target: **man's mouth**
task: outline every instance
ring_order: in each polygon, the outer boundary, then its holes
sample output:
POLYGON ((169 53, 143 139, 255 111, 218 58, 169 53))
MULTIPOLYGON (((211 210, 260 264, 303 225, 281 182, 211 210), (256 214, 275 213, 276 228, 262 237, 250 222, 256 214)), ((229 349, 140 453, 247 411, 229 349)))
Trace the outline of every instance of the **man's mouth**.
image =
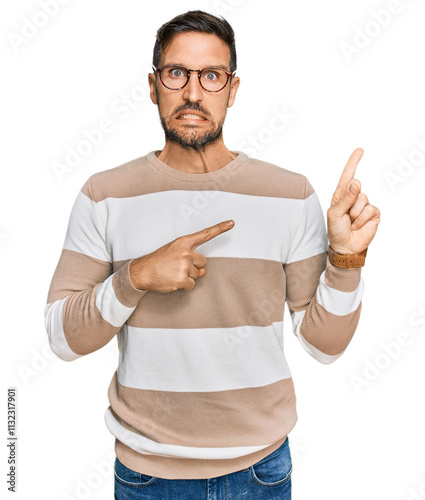
POLYGON ((198 115, 189 114, 179 115, 178 119, 194 119, 201 120, 205 121, 205 119, 198 115))
POLYGON ((176 119, 181 120, 189 120, 206 121, 206 118, 203 116, 197 113, 183 112, 176 117, 176 119))

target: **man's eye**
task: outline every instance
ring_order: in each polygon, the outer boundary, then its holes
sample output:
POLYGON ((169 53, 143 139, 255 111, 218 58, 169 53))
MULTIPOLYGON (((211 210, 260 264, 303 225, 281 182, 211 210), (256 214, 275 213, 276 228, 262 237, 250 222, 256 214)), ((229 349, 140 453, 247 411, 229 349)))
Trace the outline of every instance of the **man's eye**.
POLYGON ((206 78, 208 80, 212 81, 218 78, 218 74, 217 73, 212 71, 208 71, 208 72, 204 74, 204 78, 206 78))
POLYGON ((180 78, 184 76, 183 70, 175 68, 177 69, 172 69, 170 72, 171 76, 175 78, 180 78))

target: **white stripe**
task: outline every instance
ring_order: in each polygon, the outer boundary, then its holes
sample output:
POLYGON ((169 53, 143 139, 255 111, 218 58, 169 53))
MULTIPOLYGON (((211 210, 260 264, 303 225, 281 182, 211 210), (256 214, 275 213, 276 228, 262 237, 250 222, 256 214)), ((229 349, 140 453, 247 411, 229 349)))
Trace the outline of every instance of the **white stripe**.
POLYGON ((125 325, 119 333, 118 342, 120 349, 120 357, 118 371, 118 380, 124 386, 139 389, 157 390, 179 392, 202 392, 217 391, 264 386, 291 377, 290 371, 279 338, 283 333, 283 325, 281 321, 266 327, 253 326, 229 328, 214 328, 182 329, 138 328, 125 325))
POLYGON ((344 351, 335 355, 330 355, 323 352, 318 349, 309 343, 300 332, 300 328, 304 317, 307 310, 302 310, 304 311, 291 312, 292 321, 293 325, 293 331, 295 335, 296 335, 305 351, 318 361, 324 364, 329 364, 333 362, 342 355, 344 351))
POLYGON ((300 334, 300 328, 304 317, 306 312, 306 310, 294 312, 290 310, 291 317, 292 319, 293 329, 293 333, 298 337, 300 334))
POLYGON ((63 249, 72 250, 110 263, 112 260, 105 246, 105 229, 104 224, 99 213, 106 207, 102 206, 97 207, 93 201, 80 191, 75 201, 70 217, 66 236, 63 249))
POLYGON ((135 433, 123 427, 114 417, 108 408, 105 413, 105 419, 106 425, 111 433, 120 441, 132 449, 141 454, 156 455, 168 457, 190 458, 197 459, 231 459, 250 454, 263 449, 274 443, 256 446, 222 447, 223 448, 204 447, 192 447, 159 443, 148 438, 135 433))
POLYGON ((117 298, 112 284, 113 276, 111 274, 99 287, 96 293, 96 305, 98 308, 103 319, 115 327, 121 327, 131 315, 135 309, 135 307, 127 307, 120 302, 117 298))
POLYGON ((63 326, 63 307, 67 297, 46 305, 44 312, 45 316, 45 324, 48 335, 50 347, 57 356, 65 361, 72 361, 82 356, 73 352, 69 346, 65 337, 63 326))
POLYGON ((343 292, 330 287, 325 282, 325 271, 323 271, 320 277, 319 284, 316 292, 317 296, 317 302, 327 311, 338 316, 344 316, 356 310, 361 302, 364 290, 364 282, 361 277, 359 283, 354 291, 350 292, 343 292))
MULTIPOLYGON (((126 260, 150 253, 178 237, 196 232, 231 218, 236 225, 230 230, 221 234, 195 249, 208 257, 262 258, 284 263, 289 250, 289 243, 303 204, 302 200, 240 194, 223 191, 200 191, 171 190, 167 191, 126 198, 108 198, 98 203, 101 213, 107 213, 108 248, 112 246, 114 260, 126 260)), ((303 255, 309 256, 322 252, 321 242, 310 240, 303 250, 303 255)))
POLYGON ((328 250, 328 241, 323 212, 317 195, 314 191, 309 197, 301 201, 301 211, 291 243, 290 249, 286 261, 287 264, 314 256, 328 250))

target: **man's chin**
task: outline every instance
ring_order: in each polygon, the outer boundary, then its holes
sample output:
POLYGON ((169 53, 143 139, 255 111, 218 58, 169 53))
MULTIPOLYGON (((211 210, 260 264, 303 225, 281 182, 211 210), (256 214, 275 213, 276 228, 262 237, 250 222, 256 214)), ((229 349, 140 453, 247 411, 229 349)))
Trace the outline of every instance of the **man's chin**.
POLYGON ((189 151, 205 151, 205 149, 209 146, 213 144, 218 141, 196 141, 190 140, 192 141, 182 140, 177 140, 173 138, 169 138, 169 141, 174 143, 189 151))
POLYGON ((165 134, 168 141, 178 144, 184 148, 188 150, 203 151, 207 146, 217 143, 221 136, 221 130, 217 133, 213 134, 209 133, 197 134, 196 133, 184 134, 178 133, 174 130, 166 130, 165 134))

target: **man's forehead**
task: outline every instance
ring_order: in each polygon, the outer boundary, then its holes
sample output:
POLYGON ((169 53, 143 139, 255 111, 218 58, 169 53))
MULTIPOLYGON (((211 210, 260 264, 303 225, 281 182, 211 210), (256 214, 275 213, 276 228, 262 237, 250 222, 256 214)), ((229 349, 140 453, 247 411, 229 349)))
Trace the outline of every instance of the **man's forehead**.
POLYGON ((230 55, 230 50, 227 44, 217 36, 213 34, 194 32, 185 32, 175 36, 166 49, 163 55, 162 62, 164 65, 169 64, 179 64, 193 69, 197 69, 208 66, 217 66, 225 69, 229 69, 230 55))

